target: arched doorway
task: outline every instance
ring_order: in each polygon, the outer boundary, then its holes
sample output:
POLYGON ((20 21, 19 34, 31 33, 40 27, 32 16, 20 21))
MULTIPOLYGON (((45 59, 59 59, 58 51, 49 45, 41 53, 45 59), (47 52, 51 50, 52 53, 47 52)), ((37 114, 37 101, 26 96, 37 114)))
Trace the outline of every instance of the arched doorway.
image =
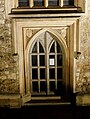
POLYGON ((31 97, 46 97, 48 98, 53 97, 61 98, 66 95, 67 91, 67 86, 69 81, 67 81, 66 76, 66 55, 62 44, 58 38, 54 35, 51 33, 47 31, 46 31, 37 36, 37 37, 32 43, 30 47, 29 54, 29 71, 30 83, 30 87, 31 97))

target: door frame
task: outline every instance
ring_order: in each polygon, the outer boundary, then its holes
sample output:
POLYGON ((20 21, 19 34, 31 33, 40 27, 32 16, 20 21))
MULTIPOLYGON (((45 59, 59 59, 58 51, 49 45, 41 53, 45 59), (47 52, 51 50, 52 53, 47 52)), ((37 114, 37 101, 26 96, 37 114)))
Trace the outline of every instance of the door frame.
MULTIPOLYGON (((34 19, 36 18, 29 19, 19 18, 21 19, 15 18, 14 20, 14 18, 12 19, 13 27, 13 35, 12 33, 13 43, 12 41, 14 49, 13 52, 18 54, 19 58, 18 57, 19 69, 19 80, 20 90, 20 94, 22 101, 22 105, 26 102, 30 100, 31 98, 30 89, 28 81, 29 78, 28 75, 29 72, 25 69, 29 69, 28 65, 28 56, 29 46, 35 38, 39 35, 38 33, 41 33, 47 30, 50 30, 54 35, 57 34, 56 38, 61 39, 61 43, 62 42, 64 47, 67 48, 69 47, 69 52, 65 54, 70 54, 68 59, 68 56, 66 56, 68 60, 67 61, 67 67, 69 67, 69 70, 66 72, 66 76, 68 76, 68 71, 70 72, 69 78, 70 90, 71 93, 75 92, 75 79, 76 71, 75 73, 76 63, 75 55, 78 51, 79 52, 79 18, 73 17, 74 18, 70 17, 72 18, 53 18, 45 19, 47 18, 42 18, 34 19), (58 31, 59 30, 53 30, 59 28, 64 28, 67 27, 66 31, 67 33, 66 38, 66 42, 63 38, 58 31), (28 36, 27 30, 31 31, 30 32, 30 34, 28 36), (39 32, 37 33, 38 30, 39 32), (34 34, 36 35, 33 35, 34 34)), ((67 52, 67 50, 65 51, 67 52)))
POLYGON ((30 72, 29 63, 30 65, 29 60, 29 51, 31 46, 32 48, 32 45, 35 39, 41 34, 48 31, 49 32, 51 33, 58 39, 62 46, 64 50, 65 58, 65 63, 66 69, 64 69, 65 71, 65 79, 66 79, 64 83, 65 88, 66 86, 65 93, 66 91, 65 97, 68 91, 69 81, 70 83, 69 78, 69 71, 68 73, 69 69, 68 71, 69 67, 69 50, 66 44, 64 39, 62 37, 56 30, 44 28, 44 29, 41 30, 36 33, 29 41, 26 47, 25 58, 26 56, 25 65, 25 72, 26 70, 25 74, 27 78, 27 83, 25 84, 27 84, 26 88, 29 93, 30 91, 30 75, 29 70, 30 72))

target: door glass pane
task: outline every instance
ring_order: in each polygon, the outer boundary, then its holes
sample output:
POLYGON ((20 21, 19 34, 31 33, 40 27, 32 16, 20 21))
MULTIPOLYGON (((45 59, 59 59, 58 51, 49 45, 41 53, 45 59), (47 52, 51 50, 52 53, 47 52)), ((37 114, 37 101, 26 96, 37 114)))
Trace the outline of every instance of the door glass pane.
POLYGON ((52 68, 50 69, 49 70, 49 78, 51 79, 55 79, 55 70, 56 69, 52 68))
POLYGON ((38 70, 36 69, 32 69, 32 79, 38 79, 38 70))
POLYGON ((55 91, 55 81, 50 81, 50 91, 55 91))
POLYGON ((53 59, 54 58, 55 60, 55 55, 49 55, 49 59, 53 59))
POLYGON ((29 6, 29 0, 19 0, 19 7, 29 6))
POLYGON ((62 53, 62 50, 58 42, 57 42, 56 46, 57 44, 57 53, 62 53))
POLYGON ((58 80, 57 85, 56 95, 62 95, 63 93, 63 84, 60 80, 59 82, 58 80))
POLYGON ((62 79, 63 77, 62 72, 63 74, 62 68, 57 68, 57 79, 62 79))
POLYGON ((39 51, 40 53, 44 53, 44 51, 43 47, 39 41, 39 51))
POLYGON ((41 68, 40 71, 40 79, 45 79, 45 69, 41 68))
POLYGON ((40 85, 40 90, 41 92, 44 91, 46 92, 46 88, 47 90, 46 86, 46 82, 44 81, 42 82, 41 80, 40 85))
POLYGON ((33 88, 33 92, 38 92, 38 82, 33 82, 32 84, 33 88))
POLYGON ((37 53, 37 42, 36 42, 32 50, 32 53, 37 53))
POLYGON ((63 65, 62 62, 62 55, 57 55, 57 66, 62 66, 63 65))
POLYGON ((51 6, 58 6, 59 4, 59 0, 48 0, 48 5, 51 6))
POLYGON ((45 66, 45 55, 41 55, 39 56, 40 58, 39 57, 40 66, 45 66))
POLYGON ((44 0, 34 0, 34 6, 44 6, 44 0))
POLYGON ((37 55, 32 55, 32 66, 37 66, 37 55))
POLYGON ((55 43, 53 43, 50 50, 50 53, 54 53, 55 51, 55 43))
POLYGON ((49 55, 49 66, 55 66, 55 55, 49 55))

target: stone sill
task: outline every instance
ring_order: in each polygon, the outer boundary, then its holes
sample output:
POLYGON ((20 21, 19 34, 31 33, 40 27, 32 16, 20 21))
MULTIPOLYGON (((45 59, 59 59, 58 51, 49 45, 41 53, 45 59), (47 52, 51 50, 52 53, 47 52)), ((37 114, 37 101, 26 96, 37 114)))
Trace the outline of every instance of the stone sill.
POLYGON ((57 8, 59 7, 55 8, 32 8, 26 7, 28 8, 21 8, 23 7, 19 8, 12 8, 11 13, 8 15, 11 17, 35 17, 33 18, 42 17, 58 17, 73 16, 80 16, 85 14, 85 13, 81 11, 83 10, 79 7, 72 6, 70 7, 61 7, 57 8))
POLYGON ((62 13, 66 13, 70 12, 68 13, 73 12, 82 12, 82 11, 81 7, 69 6, 71 7, 51 7, 43 8, 45 7, 40 8, 36 7, 31 8, 27 7, 24 7, 12 8, 11 13, 21 13, 22 15, 23 12, 27 13, 34 12, 32 13, 36 12, 34 13, 39 12, 40 12, 40 14, 43 12, 47 13, 48 12, 53 12, 57 13, 56 12, 62 13))
POLYGON ((26 13, 22 14, 10 13, 9 12, 9 17, 16 18, 54 18, 67 17, 79 17, 83 15, 85 15, 85 13, 68 13, 66 14, 67 13, 62 13, 54 14, 52 13, 48 14, 50 13, 44 14, 24 14, 26 13))

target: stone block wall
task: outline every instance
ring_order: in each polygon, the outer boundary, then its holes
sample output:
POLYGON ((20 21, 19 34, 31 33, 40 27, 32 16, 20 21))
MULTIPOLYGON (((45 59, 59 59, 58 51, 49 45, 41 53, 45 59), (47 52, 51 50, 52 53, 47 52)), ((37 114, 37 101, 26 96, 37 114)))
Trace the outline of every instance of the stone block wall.
POLYGON ((6 19, 5 16, 5 0, 0 0, 0 94, 12 94, 19 93, 19 86, 18 71, 18 64, 14 59, 12 47, 12 39, 11 32, 12 34, 11 25, 11 19, 6 19))
POLYGON ((90 105, 90 1, 88 0, 87 1, 87 11, 86 15, 82 16, 80 19, 80 46, 81 56, 80 56, 78 61, 77 59, 76 77, 76 91, 78 92, 77 99, 77 105, 90 105))
POLYGON ((82 16, 80 19, 80 46, 81 56, 80 56, 78 61, 77 59, 77 63, 76 76, 76 90, 82 94, 85 94, 90 93, 90 1, 88 0, 87 3, 87 11, 86 15, 82 16))

